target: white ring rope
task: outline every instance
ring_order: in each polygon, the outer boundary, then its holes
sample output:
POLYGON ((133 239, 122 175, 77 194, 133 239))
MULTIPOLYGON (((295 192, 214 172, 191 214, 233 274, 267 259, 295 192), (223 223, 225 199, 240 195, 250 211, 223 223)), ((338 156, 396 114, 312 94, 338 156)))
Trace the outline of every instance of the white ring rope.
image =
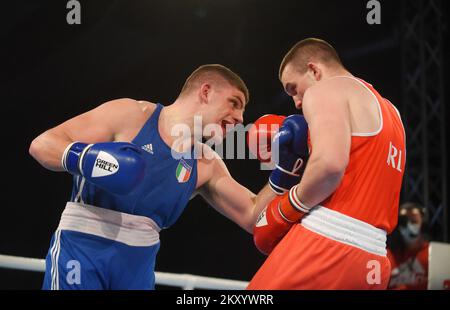
MULTIPOLYGON (((199 276, 188 274, 178 274, 163 272, 155 272, 156 284, 169 286, 180 287, 186 290, 191 290, 196 288, 201 289, 232 290, 242 290, 246 288, 249 282, 209 277, 199 276)), ((45 260, 43 259, 22 257, 5 255, 0 254, 0 268, 23 270, 27 271, 44 272, 45 270, 45 260)))

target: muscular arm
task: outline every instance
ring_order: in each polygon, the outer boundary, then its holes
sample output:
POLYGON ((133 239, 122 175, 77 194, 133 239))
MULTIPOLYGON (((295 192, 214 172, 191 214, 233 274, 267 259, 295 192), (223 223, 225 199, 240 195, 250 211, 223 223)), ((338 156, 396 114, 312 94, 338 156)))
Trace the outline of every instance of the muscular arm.
POLYGON ((129 99, 117 99, 103 104, 92 110, 75 117, 53 128, 46 131, 33 140, 28 151, 41 165, 50 170, 55 171, 63 171, 61 164, 61 157, 67 145, 74 141, 80 141, 86 143, 92 143, 112 141, 117 140, 117 135, 124 131, 125 120, 129 120, 125 115, 132 115, 135 110, 140 108, 136 100, 129 99))
POLYGON ((212 206, 219 212, 236 223, 248 232, 252 234, 254 225, 258 216, 262 210, 275 196, 275 195, 268 185, 267 185, 256 195, 233 179, 221 158, 216 153, 216 158, 208 163, 208 167, 202 167, 209 172, 205 182, 198 190, 199 194, 212 206))
POLYGON ((309 127, 312 147, 312 152, 299 186, 297 188, 297 195, 304 204, 308 206, 314 206, 321 203, 334 192, 340 183, 348 163, 351 143, 351 130, 349 110, 347 101, 338 85, 334 84, 336 81, 328 81, 310 88, 305 94, 303 102, 303 111, 309 127))

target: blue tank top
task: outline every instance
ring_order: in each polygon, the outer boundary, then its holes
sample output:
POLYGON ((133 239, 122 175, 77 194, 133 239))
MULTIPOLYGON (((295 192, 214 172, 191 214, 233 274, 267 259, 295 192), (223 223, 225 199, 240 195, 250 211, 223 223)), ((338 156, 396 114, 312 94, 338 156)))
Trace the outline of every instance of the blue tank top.
POLYGON ((194 158, 194 147, 187 153, 177 153, 177 158, 173 158, 171 149, 162 139, 158 130, 158 124, 159 116, 163 107, 160 103, 157 107, 132 142, 141 148, 146 162, 146 168, 144 180, 131 194, 121 196, 112 194, 95 186, 79 176, 74 178, 71 201, 78 202, 125 213, 149 217, 153 220, 162 228, 166 228, 174 224, 183 211, 196 188, 197 178, 197 162, 194 158))

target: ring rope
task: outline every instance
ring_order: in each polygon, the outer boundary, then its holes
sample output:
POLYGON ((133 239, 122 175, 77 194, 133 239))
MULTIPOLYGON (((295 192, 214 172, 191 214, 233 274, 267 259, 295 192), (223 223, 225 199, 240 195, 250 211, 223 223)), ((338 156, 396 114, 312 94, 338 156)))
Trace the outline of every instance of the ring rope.
MULTIPOLYGON (((246 288, 249 282, 210 277, 200 276, 189 274, 179 274, 163 272, 155 272, 155 280, 156 284, 169 286, 180 287, 185 290, 202 289, 227 290, 242 290, 246 288)), ((0 254, 0 268, 12 269, 39 272, 45 272, 45 260, 43 259, 4 255, 0 254)))

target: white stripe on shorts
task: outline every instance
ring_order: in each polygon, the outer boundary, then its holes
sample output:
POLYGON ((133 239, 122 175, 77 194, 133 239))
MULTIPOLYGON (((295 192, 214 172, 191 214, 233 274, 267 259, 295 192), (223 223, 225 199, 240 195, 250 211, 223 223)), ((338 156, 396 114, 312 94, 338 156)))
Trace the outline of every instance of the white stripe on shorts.
POLYGON ((55 233, 55 239, 51 249, 51 260, 52 264, 51 271, 51 290, 59 290, 59 276, 58 265, 60 249, 60 240, 61 230, 58 229, 55 233))

